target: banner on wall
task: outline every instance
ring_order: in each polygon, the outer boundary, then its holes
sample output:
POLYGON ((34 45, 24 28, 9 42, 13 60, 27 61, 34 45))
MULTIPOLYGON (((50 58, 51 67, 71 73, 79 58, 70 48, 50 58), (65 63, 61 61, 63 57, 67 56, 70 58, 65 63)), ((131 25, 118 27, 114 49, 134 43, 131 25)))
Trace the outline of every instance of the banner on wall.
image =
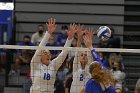
POLYGON ((0 2, 0 10, 13 10, 14 8, 14 3, 12 3, 0 2))

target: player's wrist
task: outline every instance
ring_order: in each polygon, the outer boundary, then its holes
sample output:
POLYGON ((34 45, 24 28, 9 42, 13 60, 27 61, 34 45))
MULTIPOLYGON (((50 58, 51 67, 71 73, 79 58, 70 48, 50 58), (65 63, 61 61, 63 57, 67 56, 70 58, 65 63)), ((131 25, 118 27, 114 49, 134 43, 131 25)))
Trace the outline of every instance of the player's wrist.
POLYGON ((74 36, 68 36, 68 40, 71 40, 73 37, 74 36))
POLYGON ((47 32, 51 35, 53 33, 50 31, 47 32))
POLYGON ((72 39, 73 41, 73 37, 68 37, 67 40, 71 41, 72 39))
POLYGON ((92 50, 93 50, 93 46, 89 46, 89 49, 92 50))

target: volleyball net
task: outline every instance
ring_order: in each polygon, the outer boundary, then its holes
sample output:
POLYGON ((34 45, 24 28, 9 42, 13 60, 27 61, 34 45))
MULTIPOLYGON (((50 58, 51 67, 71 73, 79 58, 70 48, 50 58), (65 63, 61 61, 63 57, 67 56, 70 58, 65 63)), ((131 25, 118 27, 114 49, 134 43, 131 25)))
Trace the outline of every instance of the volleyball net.
MULTIPOLYGON (((1 88, 0 91, 2 91, 5 93, 24 93, 29 92, 31 85, 32 87, 33 81, 29 78, 32 78, 37 77, 42 78, 47 81, 45 86, 42 88, 47 89, 45 91, 51 91, 48 86, 54 86, 54 91, 57 93, 59 90, 59 93, 64 93, 64 89, 69 87, 69 83, 73 83, 71 85, 71 93, 75 93, 75 91, 78 93, 81 87, 81 86, 86 85, 86 78, 87 80, 90 78, 87 74, 88 70, 83 70, 81 66, 82 62, 80 62, 82 57, 83 59, 83 60, 88 61, 85 57, 93 59, 91 55, 84 55, 83 51, 87 51, 89 54, 90 52, 88 48, 70 47, 60 47, 46 46, 42 47, 36 46, 28 46, 8 45, 0 45, 0 84, 1 88), (68 51, 67 56, 65 55, 61 55, 60 59, 64 59, 63 63, 61 62, 56 66, 59 66, 59 69, 53 68, 55 69, 50 69, 55 72, 54 75, 49 77, 48 73, 44 73, 42 77, 41 74, 30 76, 31 63, 30 63, 33 56, 34 56, 35 52, 37 49, 42 50, 50 50, 51 56, 51 60, 52 60, 58 57, 62 50, 63 51, 68 51), (49 82, 46 80, 49 80, 53 77, 55 82, 49 82), (77 57, 77 62, 73 62, 75 57, 77 57), (75 53, 80 53, 80 55, 78 54, 75 53), (87 77, 84 76, 87 75, 87 77)), ((98 53, 102 61, 107 68, 112 71, 112 75, 116 80, 118 76, 121 83, 120 85, 120 83, 116 83, 116 87, 121 88, 125 91, 134 91, 135 86, 136 82, 140 75, 140 49, 133 49, 113 48, 94 48, 98 53), (123 73, 120 73, 114 72, 119 65, 119 70, 123 73), (115 64, 118 63, 120 64, 115 64)), ((41 55, 37 55, 40 56, 35 61, 34 65, 37 63, 41 55)), ((41 82, 37 85, 41 86, 42 81, 39 81, 41 82)), ((43 70, 41 69, 33 69, 36 70, 43 70)), ((43 90, 44 89, 40 90, 38 91, 43 91, 43 90)), ((45 93, 49 93, 51 92, 47 92, 45 93)))

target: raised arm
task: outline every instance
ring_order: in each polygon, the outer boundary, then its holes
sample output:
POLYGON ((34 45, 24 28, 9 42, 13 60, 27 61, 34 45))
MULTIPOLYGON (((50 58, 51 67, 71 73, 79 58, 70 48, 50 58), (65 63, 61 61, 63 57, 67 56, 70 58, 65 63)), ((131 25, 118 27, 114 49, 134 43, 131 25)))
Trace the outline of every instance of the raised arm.
MULTIPOLYGON (((42 40, 39 45, 40 46, 45 46, 49 39, 51 35, 55 30, 56 28, 55 19, 51 19, 53 18, 49 19, 48 18, 48 23, 47 24, 48 32, 47 30, 42 40)), ((37 49, 31 61, 31 67, 34 68, 37 66, 38 66, 39 62, 40 64, 41 49, 37 49)))
POLYGON ((85 32, 84 28, 82 28, 84 27, 80 25, 80 24, 78 24, 77 29, 77 35, 78 39, 77 43, 77 47, 81 47, 83 36, 83 35, 85 32))
POLYGON ((90 52, 91 50, 91 54, 94 62, 95 61, 98 62, 103 66, 100 60, 99 56, 95 50, 92 45, 92 35, 93 33, 91 29, 89 27, 89 29, 86 33, 84 39, 86 47, 89 48, 90 52))
MULTIPOLYGON (((74 59, 73 64, 73 73, 77 71, 77 70, 80 66, 80 58, 81 52, 77 51, 76 50, 74 59)), ((82 40, 83 38, 82 39, 84 32, 84 30, 82 26, 81 27, 79 23, 77 29, 77 36, 78 40, 77 43, 77 47, 81 47, 82 40)))
MULTIPOLYGON (((64 46, 64 47, 68 47, 71 46, 71 42, 72 44, 73 37, 77 30, 76 29, 76 25, 74 24, 70 24, 70 28, 68 32, 67 31, 68 37, 64 46)), ((57 67, 56 70, 58 70, 58 69, 64 61, 68 53, 68 51, 66 50, 62 50, 62 51, 58 56, 58 57, 52 60, 52 63, 58 66, 55 67, 57 67)))

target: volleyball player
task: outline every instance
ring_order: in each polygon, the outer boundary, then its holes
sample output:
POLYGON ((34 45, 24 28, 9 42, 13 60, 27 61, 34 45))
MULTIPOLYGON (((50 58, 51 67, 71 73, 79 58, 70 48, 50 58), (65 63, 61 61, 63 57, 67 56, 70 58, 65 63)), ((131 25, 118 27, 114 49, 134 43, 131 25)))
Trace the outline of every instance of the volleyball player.
MULTIPOLYGON (((63 50, 58 56, 58 57, 52 60, 49 59, 51 59, 51 55, 49 51, 47 50, 38 49, 35 53, 32 59, 31 64, 31 73, 32 85, 30 89, 30 93, 54 93, 54 84, 56 76, 56 73, 58 69, 61 65, 65 58, 66 58, 68 51, 63 50)), ((46 31, 45 35, 42 40, 40 44, 38 45, 41 46, 45 46, 49 39, 51 35, 55 30, 56 28, 55 19, 51 19, 53 18, 49 19, 48 20, 48 25, 47 23, 48 31, 46 31)), ((73 37, 76 31, 76 29, 75 31, 76 25, 74 24, 72 25, 71 23, 70 28, 70 29, 68 33, 68 38, 64 46, 65 47, 66 47, 70 46, 73 39, 73 37)))
MULTIPOLYGON (((71 86, 70 93, 79 93, 81 88, 83 88, 90 77, 90 74, 88 70, 89 69, 89 65, 88 61, 87 52, 85 51, 81 52, 75 52, 75 55, 73 63, 73 81, 71 86)), ((84 31, 80 25, 79 23, 77 30, 77 35, 78 39, 77 43, 77 47, 81 47, 82 38, 85 31, 84 31)))
POLYGON ((135 89, 134 93, 140 93, 140 78, 139 78, 136 83, 135 89))
POLYGON ((89 72, 90 72, 92 78, 89 79, 85 87, 85 93, 116 93, 114 88, 113 87, 114 83, 112 78, 110 72, 105 69, 100 61, 99 57, 96 52, 93 48, 92 43, 92 32, 90 31, 88 32, 87 32, 84 39, 85 43, 85 44, 90 50, 94 61, 90 64, 89 68, 89 72))

